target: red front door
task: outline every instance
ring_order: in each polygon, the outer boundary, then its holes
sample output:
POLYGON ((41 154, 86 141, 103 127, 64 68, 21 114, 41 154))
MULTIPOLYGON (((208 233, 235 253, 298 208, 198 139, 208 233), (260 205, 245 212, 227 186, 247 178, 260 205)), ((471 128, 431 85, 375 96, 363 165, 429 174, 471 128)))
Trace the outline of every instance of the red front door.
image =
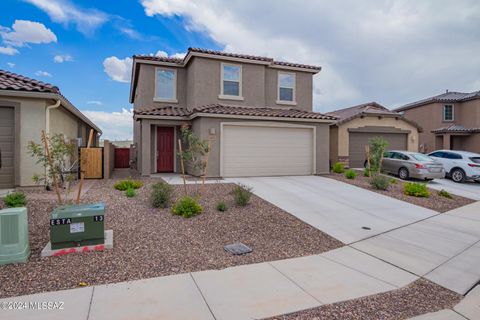
POLYGON ((174 168, 174 127, 158 127, 157 130, 157 172, 173 172, 174 168))

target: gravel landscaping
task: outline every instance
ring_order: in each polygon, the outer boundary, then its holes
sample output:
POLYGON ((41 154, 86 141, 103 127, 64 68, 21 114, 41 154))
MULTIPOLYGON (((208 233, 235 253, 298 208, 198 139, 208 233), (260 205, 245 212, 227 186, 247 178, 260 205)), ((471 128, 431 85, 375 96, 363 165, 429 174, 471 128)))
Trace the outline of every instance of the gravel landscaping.
POLYGON ((384 293, 347 301, 326 305, 292 314, 270 318, 278 320, 313 319, 321 319, 352 320, 356 319, 383 320, 390 320, 407 319, 415 316, 437 311, 448 308, 452 308, 461 300, 462 296, 424 279, 420 279, 403 288, 384 293))
MULTIPOLYGON (((56 203, 51 200, 28 202, 31 257, 27 263, 0 266, 0 298, 79 287, 80 281, 92 285, 102 284, 210 269, 219 269, 231 266, 276 260, 320 253, 340 247, 342 243, 267 202, 253 195, 250 203, 245 207, 239 207, 233 204, 231 192, 234 184, 206 184, 200 202, 205 209, 202 214, 188 219, 172 215, 170 209, 155 209, 150 206, 149 197, 152 184, 162 180, 151 178, 142 178, 144 185, 135 198, 127 198, 124 193, 113 188, 114 180, 97 180, 81 202, 88 203, 104 201, 106 205, 106 229, 114 229, 114 249, 103 252, 93 252, 55 257, 40 258, 40 252, 49 239, 49 214, 56 203), (252 248, 254 252, 241 256, 234 256, 224 251, 223 245, 241 242, 252 248), (225 212, 216 211, 216 203, 225 200, 229 209, 225 212)), ((183 186, 174 186, 174 199, 183 195, 183 186)), ((188 185, 189 193, 193 192, 195 185, 188 185)))
POLYGON ((429 189, 431 195, 427 198, 423 198, 405 195, 403 192, 404 181, 389 177, 389 179, 393 179, 397 183, 391 183, 386 191, 374 189, 369 182, 370 178, 364 176, 362 171, 357 171, 358 175, 355 179, 348 179, 342 174, 332 173, 326 177, 334 179, 366 189, 404 201, 439 212, 445 212, 475 202, 474 200, 451 194, 452 199, 447 198, 439 195, 437 190, 429 189))

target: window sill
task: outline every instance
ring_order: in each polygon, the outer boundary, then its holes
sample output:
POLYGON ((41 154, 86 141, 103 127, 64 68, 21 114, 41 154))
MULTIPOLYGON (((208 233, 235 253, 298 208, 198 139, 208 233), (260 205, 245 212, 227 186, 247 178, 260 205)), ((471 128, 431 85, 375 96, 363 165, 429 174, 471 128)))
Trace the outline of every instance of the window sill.
POLYGON ((219 95, 218 98, 224 100, 231 100, 244 101, 244 97, 238 96, 223 95, 219 95))
POLYGON ((297 102, 295 101, 286 101, 278 100, 277 99, 276 104, 283 105, 297 105, 297 102))
POLYGON ((454 122, 454 119, 450 120, 444 120, 441 122, 450 123, 454 122))
POLYGON ((178 100, 176 99, 166 99, 158 98, 154 98, 153 101, 156 102, 174 103, 178 103, 178 100))

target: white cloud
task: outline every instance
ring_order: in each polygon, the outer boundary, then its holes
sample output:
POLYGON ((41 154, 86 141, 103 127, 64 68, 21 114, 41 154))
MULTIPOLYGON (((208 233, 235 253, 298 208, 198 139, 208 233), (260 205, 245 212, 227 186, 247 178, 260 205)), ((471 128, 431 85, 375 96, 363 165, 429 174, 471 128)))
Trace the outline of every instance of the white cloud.
POLYGON ((0 30, 0 34, 3 39, 4 43, 14 46, 22 46, 28 43, 40 44, 43 43, 57 42, 57 38, 55 34, 49 29, 45 27, 42 23, 25 20, 15 20, 15 21, 11 28, 2 27, 0 30))
POLYGON ((186 53, 187 52, 178 52, 180 53, 175 53, 169 56, 172 58, 183 59, 185 57, 186 53))
POLYGON ((48 72, 39 70, 40 71, 36 71, 35 74, 36 76, 45 77, 51 77, 53 76, 49 73, 48 72))
POLYGON ((480 74, 475 70, 480 70, 480 32, 480 2, 473 0, 460 0, 453 2, 432 0, 428 1, 411 1, 395 0, 380 2, 372 0, 359 1, 349 0, 341 1, 306 1, 299 5, 298 1, 284 0, 281 5, 268 1, 172 0, 141 0, 147 16, 181 16, 187 21, 186 30, 205 33, 227 51, 268 56, 278 59, 323 66, 322 71, 314 77, 314 102, 316 110, 326 111, 368 101, 375 100, 388 106, 404 101, 412 101, 442 92, 445 88, 467 90, 480 81, 480 74))
POLYGON ((155 56, 160 57, 167 57, 179 59, 183 59, 185 57, 186 53, 184 52, 180 52, 169 55, 168 53, 162 50, 159 50, 155 55, 155 56))
POLYGON ((9 62, 7 62, 7 64, 10 68, 14 68, 16 66, 15 63, 9 62))
POLYGON ((103 132, 102 139, 119 140, 131 140, 133 136, 132 129, 133 131, 133 109, 128 110, 124 107, 121 112, 90 111, 92 110, 82 111, 82 112, 97 125, 101 128, 103 132))
POLYGON ((164 51, 160 50, 154 55, 160 57, 166 57, 164 58, 168 57, 168 53, 164 51))
POLYGON ((55 55, 53 60, 54 60, 55 63, 60 63, 73 61, 73 57, 71 55, 67 54, 63 55, 55 55))
POLYGON ((104 70, 109 76, 112 80, 120 82, 130 82, 131 71, 132 67, 132 62, 133 62, 132 58, 127 57, 123 59, 120 59, 115 56, 107 57, 103 62, 104 70))
POLYGON ((109 18, 109 16, 103 12, 95 9, 87 9, 81 8, 66 0, 24 0, 24 1, 32 4, 47 13, 54 22, 61 23, 65 25, 74 24, 76 25, 77 30, 85 34, 91 34, 96 29, 106 22, 109 18))
POLYGON ((118 29, 119 31, 127 36, 132 39, 138 40, 142 40, 144 37, 139 32, 134 29, 130 27, 118 27, 118 29))
POLYGON ((0 47, 0 54, 4 54, 9 55, 11 56, 19 53, 20 52, 16 49, 11 47, 0 47))
POLYGON ((91 100, 86 102, 88 103, 86 104, 96 105, 100 106, 104 104, 103 103, 102 101, 95 100, 91 100))

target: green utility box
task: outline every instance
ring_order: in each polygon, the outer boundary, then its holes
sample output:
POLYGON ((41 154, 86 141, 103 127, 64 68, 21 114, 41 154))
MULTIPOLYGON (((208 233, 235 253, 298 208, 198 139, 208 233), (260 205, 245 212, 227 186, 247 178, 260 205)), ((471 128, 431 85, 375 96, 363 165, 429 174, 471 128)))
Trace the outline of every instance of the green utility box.
POLYGON ((0 265, 12 263, 26 262, 28 259, 30 254, 29 241, 27 208, 23 207, 18 208, 7 208, 0 211, 0 265))
POLYGON ((65 248, 91 245, 104 244, 104 234, 105 206, 102 202, 97 204, 77 205, 71 205, 58 208, 51 213, 50 226, 50 232, 51 248, 55 250, 65 248))

